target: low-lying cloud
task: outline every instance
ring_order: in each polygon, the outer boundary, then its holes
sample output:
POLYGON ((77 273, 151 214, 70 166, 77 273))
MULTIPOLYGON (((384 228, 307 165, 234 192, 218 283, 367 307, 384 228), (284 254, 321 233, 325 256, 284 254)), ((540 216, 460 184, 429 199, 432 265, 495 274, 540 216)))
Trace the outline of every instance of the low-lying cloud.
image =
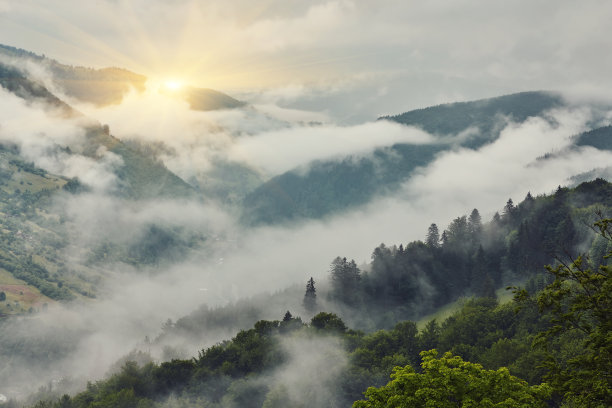
MULTIPOLYGON (((356 259, 357 263, 368 262, 373 249, 382 242, 391 245, 424 238, 429 224, 435 221, 443 229, 452 219, 478 208, 485 219, 501 208, 509 197, 518 202, 529 190, 534 195, 551 192, 570 177, 612 163, 612 153, 589 148, 569 149, 570 137, 585 129, 590 118, 589 110, 578 108, 550 112, 547 119, 533 118, 521 124, 508 123, 497 140, 476 150, 456 148, 443 152, 391 194, 375 198, 367 205, 321 220, 271 227, 248 228, 239 226, 233 214, 220 207, 195 200, 129 200, 113 195, 114 169, 122 165, 111 153, 102 151, 94 158, 77 154, 65 156, 57 146, 80 146, 84 133, 81 122, 53 118, 0 89, 0 141, 19 145, 24 156, 43 168, 70 177, 77 175, 94 188, 90 194, 65 195, 56 202, 66 214, 66 222, 72 226, 68 250, 85 251, 109 239, 125 247, 136 241, 151 224, 199 235, 199 243, 176 262, 138 268, 118 262, 95 266, 100 275, 106 277, 99 285, 99 299, 68 305, 58 305, 16 324, 14 339, 34 333, 61 339, 64 331, 72 332, 74 348, 66 355, 60 355, 54 372, 36 365, 13 378, 24 387, 23 378, 30 378, 33 386, 65 375, 93 379, 102 377, 114 361, 136 347, 143 347, 143 338, 157 336, 164 321, 183 316, 202 304, 222 305, 263 292, 268 293, 297 283, 304 284, 312 275, 318 283, 327 280, 329 264, 338 255, 356 259), (557 154, 543 159, 549 151, 557 154)), ((162 153, 159 158, 180 176, 205 172, 214 166, 214 158, 244 163, 270 176, 318 160, 369 154, 373 149, 395 143, 434 143, 437 139, 419 130, 384 121, 348 127, 330 124, 312 125, 273 116, 273 109, 263 112, 254 108, 214 112, 193 112, 182 102, 155 94, 129 95, 122 105, 84 111, 104 123, 109 123, 115 137, 164 144, 171 153, 162 153)), ((83 261, 72 254, 66 254, 66 263, 83 261)), ((293 377, 283 376, 290 387, 293 377)), ((203 337, 202 348, 210 339, 203 337)))
POLYGON ((326 160, 354 156, 367 155, 377 148, 389 146, 396 143, 417 144, 435 143, 435 138, 416 128, 404 126, 397 123, 386 121, 381 121, 360 125, 343 127, 333 126, 306 126, 261 133, 249 138, 243 138, 236 141, 229 152, 229 156, 239 161, 245 161, 259 168, 264 169, 267 174, 280 174, 316 160, 326 160))

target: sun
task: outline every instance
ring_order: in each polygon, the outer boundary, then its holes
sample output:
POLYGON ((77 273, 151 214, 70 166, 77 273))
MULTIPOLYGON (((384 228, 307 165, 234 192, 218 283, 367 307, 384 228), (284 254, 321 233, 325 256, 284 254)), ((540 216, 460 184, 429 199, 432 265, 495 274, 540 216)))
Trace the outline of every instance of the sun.
POLYGON ((180 90, 183 86, 183 84, 182 82, 178 80, 172 79, 173 80, 168 80, 164 82, 164 85, 166 89, 172 91, 176 91, 180 90))

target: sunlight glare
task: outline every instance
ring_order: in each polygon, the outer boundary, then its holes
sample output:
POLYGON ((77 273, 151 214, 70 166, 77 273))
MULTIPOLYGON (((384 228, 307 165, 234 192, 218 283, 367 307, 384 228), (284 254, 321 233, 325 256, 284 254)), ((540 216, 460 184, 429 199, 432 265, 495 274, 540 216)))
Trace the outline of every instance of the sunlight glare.
POLYGON ((181 82, 177 80, 169 80, 164 83, 166 89, 173 91, 176 91, 180 89, 183 85, 182 82, 181 82))

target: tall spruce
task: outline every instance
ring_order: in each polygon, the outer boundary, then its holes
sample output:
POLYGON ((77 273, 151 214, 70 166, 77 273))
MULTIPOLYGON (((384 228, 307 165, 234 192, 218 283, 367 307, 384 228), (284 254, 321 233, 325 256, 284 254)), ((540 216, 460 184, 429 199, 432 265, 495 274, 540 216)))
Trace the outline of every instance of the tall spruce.
POLYGON ((303 305, 305 309, 311 312, 315 310, 317 305, 316 296, 315 282, 312 277, 307 281, 306 289, 303 301, 303 305))
POLYGON ((439 230, 436 224, 432 223, 429 228, 428 231, 426 239, 426 243, 428 247, 433 248, 439 248, 440 246, 440 237, 439 230))
POLYGON ((516 208, 511 198, 509 198, 503 210, 502 219, 506 224, 510 224, 511 225, 514 221, 516 213, 516 208))
POLYGON ((472 246, 476 247, 479 243, 480 244, 483 227, 481 217, 478 210, 475 207, 472 211, 468 219, 468 229, 472 246))
POLYGON ((360 271, 354 260, 348 261, 346 257, 342 258, 338 257, 332 261, 330 270, 331 274, 332 292, 332 297, 348 305, 356 305, 359 301, 360 279, 361 281, 360 271))

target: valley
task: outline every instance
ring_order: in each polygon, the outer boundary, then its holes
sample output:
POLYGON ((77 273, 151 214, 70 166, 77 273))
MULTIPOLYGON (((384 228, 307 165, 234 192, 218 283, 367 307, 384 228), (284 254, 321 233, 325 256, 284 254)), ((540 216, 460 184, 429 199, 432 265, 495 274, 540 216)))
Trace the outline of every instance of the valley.
POLYGON ((249 6, 238 1, 208 5, 190 1, 129 6, 126 2, 72 3, 70 11, 56 4, 57 20, 37 5, 0 4, 0 34, 17 33, 0 43, 0 408, 214 408, 450 406, 525 407, 602 407, 611 404, 610 345, 612 218, 612 111, 607 74, 597 74, 582 35, 559 45, 550 33, 566 38, 553 15, 541 49, 497 16, 510 12, 521 22, 525 15, 510 4, 504 12, 481 11, 494 19, 487 31, 504 34, 504 41, 471 30, 486 25, 454 9, 462 24, 453 34, 430 15, 444 20, 446 6, 403 6, 393 0, 375 8, 351 1, 249 6), (31 31, 23 21, 32 13, 46 29, 31 31), (539 52, 550 56, 554 64, 533 59, 539 52), (408 7, 428 23, 409 19, 408 7))

